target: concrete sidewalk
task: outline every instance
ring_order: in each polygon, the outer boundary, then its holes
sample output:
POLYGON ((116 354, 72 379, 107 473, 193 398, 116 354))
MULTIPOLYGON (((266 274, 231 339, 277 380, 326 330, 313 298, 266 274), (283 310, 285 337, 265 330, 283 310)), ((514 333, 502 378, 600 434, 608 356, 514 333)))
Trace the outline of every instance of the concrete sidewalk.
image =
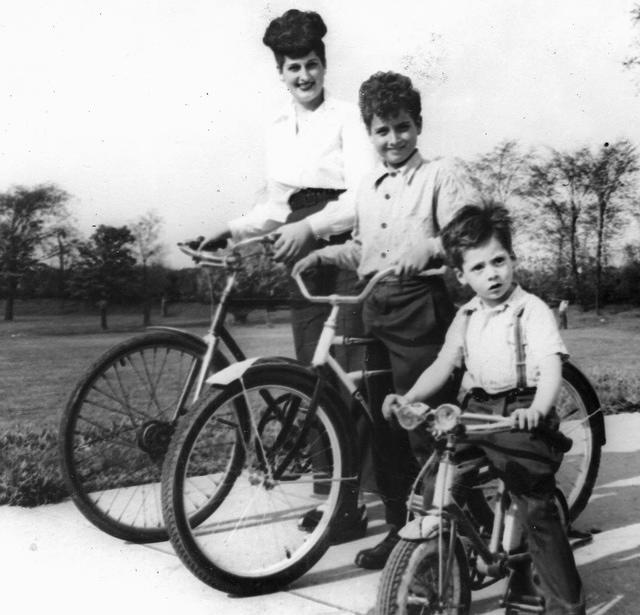
MULTIPOLYGON (((235 598, 209 588, 189 573, 174 554, 169 544, 135 545, 122 542, 103 533, 85 520, 71 502, 29 509, 0 507, 0 593, 3 612, 12 615, 44 613, 75 615, 149 612, 155 615, 186 613, 190 615, 271 614, 321 615, 343 613, 365 614, 374 604, 379 573, 363 571, 352 565, 356 551, 377 542, 386 530, 381 519, 381 506, 373 502, 369 505, 370 529, 366 538, 330 549, 317 566, 286 590, 269 595, 247 598, 235 598)), ((640 608, 640 415, 626 414, 607 418, 608 443, 603 453, 598 483, 590 504, 577 524, 580 529, 599 528, 592 543, 575 551, 587 593, 590 615, 613 614, 636 615, 640 608)), ((479 615, 495 615, 503 611, 496 606, 503 585, 499 583, 474 595, 472 613, 479 615)))

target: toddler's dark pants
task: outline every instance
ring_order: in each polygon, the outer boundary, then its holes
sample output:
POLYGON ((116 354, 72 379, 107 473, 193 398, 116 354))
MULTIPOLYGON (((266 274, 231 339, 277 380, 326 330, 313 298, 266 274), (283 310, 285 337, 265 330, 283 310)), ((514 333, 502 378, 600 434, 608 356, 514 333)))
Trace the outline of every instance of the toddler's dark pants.
MULTIPOLYGON (((543 437, 534 436, 528 432, 509 432, 473 438, 473 446, 481 449, 504 482, 518 510, 518 519, 527 538, 533 564, 540 580, 541 591, 545 598, 547 615, 582 615, 585 611, 584 596, 581 582, 569 543, 554 501, 555 481, 554 475, 562 459, 562 453, 558 451, 543 437)), ((507 416, 517 408, 529 406, 532 399, 530 395, 509 401, 505 398, 497 400, 481 401, 470 399, 467 405, 469 411, 507 416)), ((547 421, 551 426, 557 425, 557 417, 554 411, 547 421)))

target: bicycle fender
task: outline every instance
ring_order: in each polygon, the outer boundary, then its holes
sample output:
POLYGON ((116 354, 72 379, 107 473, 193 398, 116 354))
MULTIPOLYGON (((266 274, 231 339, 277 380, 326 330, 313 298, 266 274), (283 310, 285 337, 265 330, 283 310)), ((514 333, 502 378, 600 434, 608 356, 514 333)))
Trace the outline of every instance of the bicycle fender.
POLYGON ((432 515, 426 515, 412 520, 403 527, 399 532, 401 538, 412 541, 424 540, 432 538, 438 534, 440 526, 440 521, 439 517, 432 515))
POLYGON ((276 365, 280 367, 289 367, 293 366, 300 369, 309 371, 307 368, 294 359, 283 357, 253 357, 234 363, 223 369, 211 375, 206 381, 207 384, 218 386, 227 386, 236 380, 242 378, 247 371, 252 367, 258 365, 262 367, 276 365))
POLYGON ((588 411, 591 416, 591 420, 596 427, 597 434, 603 447, 606 443, 606 434, 605 430, 604 417, 603 413, 598 411, 601 407, 597 393, 589 380, 579 368, 573 362, 566 360, 562 366, 563 372, 572 374, 582 388, 588 400, 589 406, 588 411))
POLYGON ((254 357, 232 364, 225 368, 211 375, 211 376, 205 380, 208 385, 221 386, 226 386, 239 379, 245 374, 247 370, 259 360, 259 357, 254 357))

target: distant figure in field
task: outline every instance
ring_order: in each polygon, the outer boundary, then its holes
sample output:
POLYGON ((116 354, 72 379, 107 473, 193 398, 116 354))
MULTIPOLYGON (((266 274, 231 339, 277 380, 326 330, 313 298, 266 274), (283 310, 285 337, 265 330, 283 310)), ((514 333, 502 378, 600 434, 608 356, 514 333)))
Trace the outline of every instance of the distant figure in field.
POLYGON ((567 310, 570 302, 566 299, 562 299, 558 307, 559 321, 559 329, 567 329, 568 325, 567 310))

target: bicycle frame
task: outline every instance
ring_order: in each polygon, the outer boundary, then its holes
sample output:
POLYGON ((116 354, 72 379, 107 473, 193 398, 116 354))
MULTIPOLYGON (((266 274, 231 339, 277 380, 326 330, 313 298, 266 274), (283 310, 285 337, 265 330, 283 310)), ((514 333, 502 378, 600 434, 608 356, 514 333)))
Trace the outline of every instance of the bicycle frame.
MULTIPOLYGON (((326 372, 332 372, 352 397, 359 403, 369 420, 373 420, 370 407, 363 395, 360 386, 363 379, 379 375, 389 374, 391 370, 363 370, 346 372, 329 352, 334 345, 367 345, 375 342, 374 338, 360 338, 336 335, 337 317, 341 305, 361 303, 368 296, 379 281, 394 272, 395 268, 389 268, 374 275, 358 296, 343 296, 339 295, 317 296, 310 295, 299 273, 295 278, 304 297, 311 302, 320 303, 327 303, 331 305, 330 312, 325 322, 310 366, 291 359, 287 361, 299 368, 313 373, 316 378, 315 390, 310 406, 310 421, 313 416, 322 387, 328 386, 329 376, 326 372)), ((258 362, 283 361, 282 358, 264 358, 254 357, 234 364, 210 376, 205 382, 211 386, 225 387, 235 380, 242 380, 244 373, 258 362)))
MULTIPOLYGON (((483 456, 464 462, 455 462, 454 455, 459 437, 452 428, 446 435, 444 450, 434 452, 424 465, 416 480, 408 501, 408 511, 416 516, 398 532, 402 538, 413 541, 438 540, 438 593, 441 600, 448 585, 453 563, 454 545, 459 536, 464 537, 468 546, 477 556, 469 566, 472 572, 477 572, 477 578, 470 586, 475 590, 489 585, 508 575, 512 567, 530 561, 530 554, 520 550, 522 534, 519 527, 514 522, 515 510, 502 480, 498 480, 492 530, 488 541, 483 538, 470 517, 453 498, 453 487, 460 476, 487 467, 483 456), (415 496, 416 488, 436 462, 438 466, 431 508, 425 511, 423 499, 415 496), (447 532, 449 543, 445 552, 444 543, 447 532), (449 554, 448 561, 443 561, 444 552, 449 554)), ((467 428, 469 432, 496 433, 514 428, 511 420, 506 417, 468 413, 462 414, 457 407, 451 406, 459 412, 458 417, 485 421, 485 425, 475 425, 467 428)))

